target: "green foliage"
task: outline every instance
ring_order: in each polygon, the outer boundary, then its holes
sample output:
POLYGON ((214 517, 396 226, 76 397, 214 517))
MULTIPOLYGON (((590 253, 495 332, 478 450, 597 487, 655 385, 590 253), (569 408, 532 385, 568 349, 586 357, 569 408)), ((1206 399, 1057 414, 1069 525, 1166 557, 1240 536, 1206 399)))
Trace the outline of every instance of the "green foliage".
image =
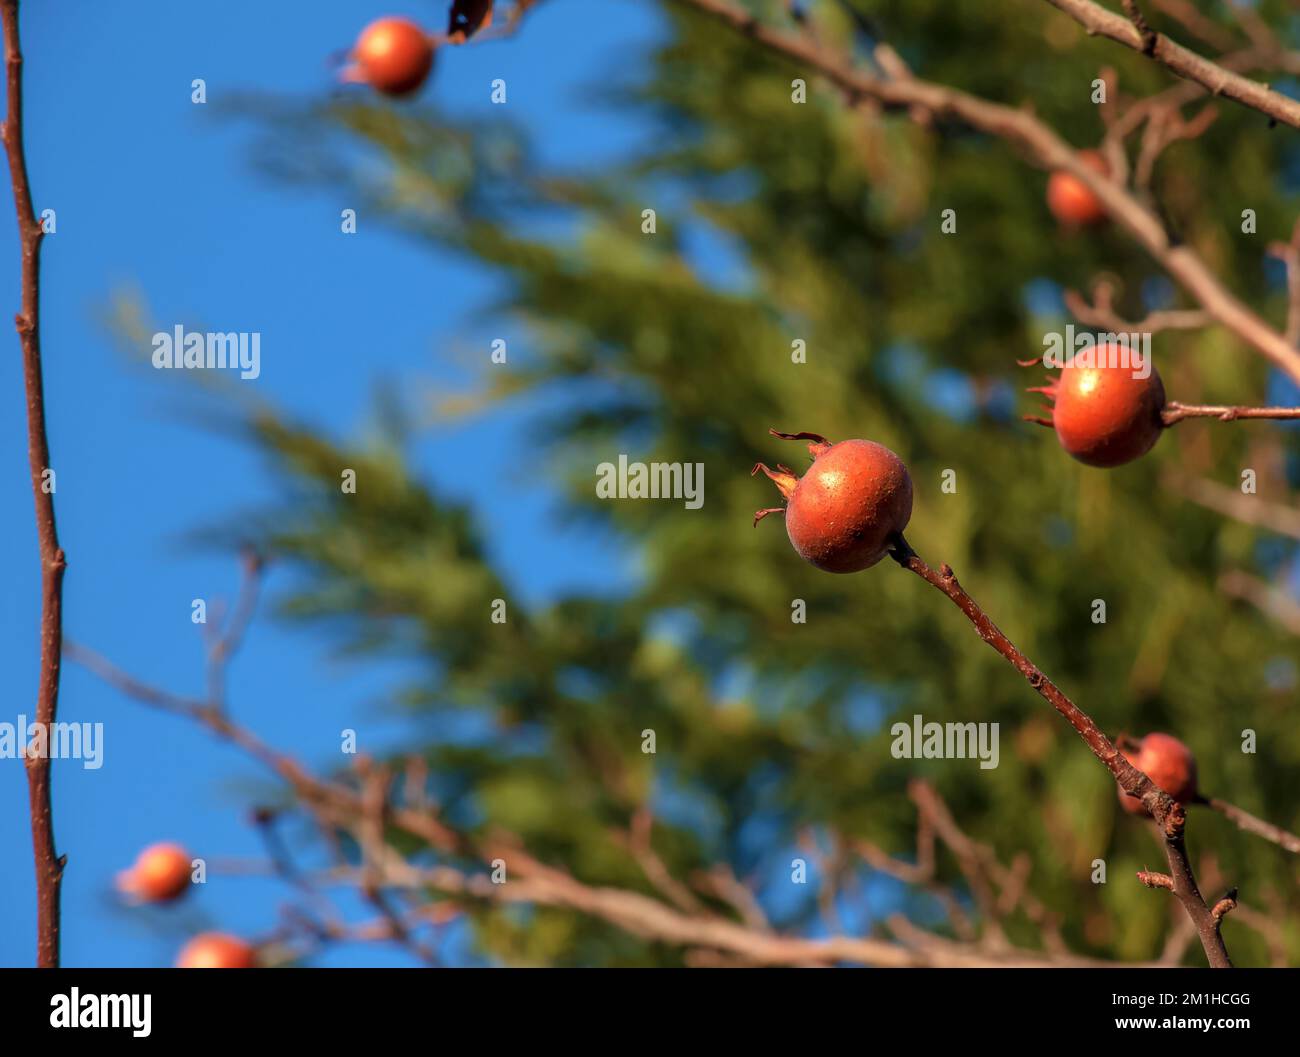
MULTIPOLYGON (((1059 917, 1074 949, 1116 959, 1155 957, 1176 911, 1171 898, 1139 887, 1132 872, 1162 861, 1146 827, 1117 812, 1113 784, 1084 746, 941 596, 889 564, 847 578, 820 573, 793 555, 777 518, 751 528, 751 512, 778 499, 749 469, 756 459, 804 466, 802 449, 766 436, 768 426, 885 442, 908 462, 917 488, 910 542, 932 565, 946 560, 1009 636, 1109 732, 1171 731, 1197 752, 1205 789, 1294 829, 1299 825, 1296 638, 1215 590, 1219 574, 1237 568, 1280 579, 1295 550, 1192 504, 1168 483, 1176 470, 1234 485, 1243 466, 1296 465, 1297 433, 1271 424, 1184 423, 1139 463, 1108 473, 1072 463, 1048 432, 1018 421, 1036 402, 1018 391, 1040 377, 1017 367, 1066 316, 1035 314, 1025 291, 1036 282, 1084 289, 1104 270, 1120 285, 1119 312, 1140 319, 1155 266, 1118 230, 1065 234, 1043 206, 1044 178, 1002 143, 957 127, 921 128, 904 115, 853 111, 813 81, 807 105, 790 103, 792 70, 729 31, 668 6, 673 34, 621 105, 661 124, 657 150, 613 173, 542 172, 521 129, 349 101, 306 107, 254 98, 245 105, 267 131, 261 160, 281 179, 338 188, 428 246, 463 251, 509 280, 500 310, 526 326, 528 351, 483 372, 478 401, 558 397, 565 410, 546 419, 536 459, 576 514, 611 526, 641 558, 642 580, 627 598, 572 597, 529 609, 490 566, 469 516, 437 499, 437 478, 418 480, 398 453, 353 450, 259 412, 250 421, 257 440, 294 476, 295 492, 268 517, 265 544, 308 574, 284 612, 343 623, 355 648, 402 650, 427 662, 427 675, 403 695, 421 715, 473 710, 487 732, 473 744, 432 736, 425 750, 443 806, 466 825, 509 827, 538 855, 593 883, 652 889, 614 834, 644 802, 656 807, 655 847, 678 878, 722 860, 759 879, 783 927, 813 928, 816 884, 792 893, 788 868, 800 830, 841 831, 910 855, 915 819, 904 785, 919 774, 936 784, 962 827, 1009 859, 1027 852, 1033 890, 1059 917), (706 504, 598 501, 594 467, 622 451, 641 461, 705 463, 706 504), (1001 724, 1001 765, 892 759, 888 724, 912 717, 1001 724), (743 258, 743 280, 722 287, 688 250, 698 231, 726 240, 743 258), (355 467, 365 487, 340 495, 342 468, 355 467), (641 209, 658 209, 658 235, 641 234, 641 209), (1259 732, 1258 755, 1239 751, 1245 727, 1259 732), (957 210, 957 234, 940 234, 939 212, 957 210), (807 600, 808 623, 791 623, 791 600, 807 600), (489 622, 494 598, 507 600, 508 623, 489 622), (1090 883, 1093 860, 1107 861, 1108 884, 1090 883), (807 341, 808 363, 791 363, 793 339, 807 341), (956 470, 957 494, 940 492, 943 471, 956 470), (1093 599, 1107 601, 1107 623, 1092 623, 1093 599), (657 754, 641 753, 644 729, 656 731, 657 754)), ((1079 147, 1096 143, 1102 127, 1088 95, 1100 67, 1114 65, 1124 94, 1149 94, 1171 80, 1149 61, 1085 34, 1046 5, 940 0, 859 3, 921 75, 1036 110, 1079 147)), ((1279 321, 1285 295, 1263 262, 1266 242, 1287 236, 1296 198, 1277 181, 1292 148, 1256 114, 1227 104, 1205 137, 1169 148, 1152 183, 1178 229, 1242 295, 1279 321), (1257 210, 1260 234, 1240 234, 1240 211, 1257 210)), ((681 956, 565 911, 477 910, 482 946, 504 960, 569 964, 675 964, 681 956)), ((1175 400, 1263 403, 1268 378, 1263 362, 1220 329, 1156 336, 1156 359, 1175 400)), ((1248 904, 1294 899, 1294 860, 1204 811, 1193 811, 1189 844, 1197 863, 1211 855, 1248 904)), ((933 903, 877 878, 855 898, 931 922, 933 903)), ((1259 938, 1230 921, 1225 934, 1239 964, 1266 960, 1259 938)), ((854 46, 837 5, 817 5, 830 46, 854 46)), ((1033 944, 1031 925, 1014 921, 1011 939, 1033 944)), ((1284 934, 1291 958, 1300 958, 1300 934, 1284 934)))

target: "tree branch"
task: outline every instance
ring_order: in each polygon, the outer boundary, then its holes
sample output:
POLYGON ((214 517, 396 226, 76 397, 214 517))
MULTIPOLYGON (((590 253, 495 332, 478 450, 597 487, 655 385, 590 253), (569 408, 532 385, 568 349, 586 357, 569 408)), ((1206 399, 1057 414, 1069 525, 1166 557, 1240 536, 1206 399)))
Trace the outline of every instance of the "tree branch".
POLYGON ((1088 187, 1117 225, 1127 231, 1213 318, 1300 384, 1300 350, 1233 294, 1190 247, 1174 240, 1155 211, 1122 185, 1093 171, 1080 160, 1076 151, 1030 111, 993 103, 959 90, 918 78, 880 78, 816 48, 804 38, 769 27, 748 11, 727 0, 675 0, 679 4, 706 13, 778 55, 816 71, 853 100, 872 99, 887 107, 952 119, 1013 144, 1044 169, 1068 171, 1088 187))
MULTIPOLYGON (((508 833, 483 840, 452 829, 438 818, 421 793, 418 806, 388 802, 376 775, 381 769, 359 765, 360 787, 319 778, 233 720, 225 708, 163 690, 126 673, 98 654, 69 642, 68 656, 132 699, 197 723, 270 769, 291 788, 324 836, 347 832, 366 850, 360 870, 348 867, 336 878, 359 887, 363 897, 378 905, 381 919, 351 927, 330 916, 296 916, 290 935, 307 935, 314 945, 335 940, 396 942, 424 960, 433 960, 434 952, 411 936, 415 927, 444 920, 448 901, 419 904, 404 915, 383 898, 385 889, 440 893, 454 901, 545 905, 588 915, 631 934, 715 956, 715 951, 757 965, 827 965, 848 962, 890 967, 1102 967, 1116 964, 1077 956, 1050 940, 1047 953, 1005 945, 993 951, 914 928, 892 928, 900 942, 842 935, 817 940, 773 932, 749 891, 721 864, 707 873, 709 889, 739 912, 737 922, 704 907, 686 909, 636 891, 590 885, 533 857, 508 833), (487 875, 443 862, 433 866, 412 864, 385 840, 380 817, 388 826, 424 841, 434 850, 472 863, 506 859, 509 875, 505 883, 495 884, 487 875)), ((1032 920, 1039 921, 1046 913, 1015 890, 1022 880, 990 859, 990 853, 961 834, 935 794, 919 782, 911 788, 919 808, 942 828, 949 846, 968 845, 1001 887, 1004 900, 1021 899, 1032 920)), ((304 880, 272 845, 274 871, 300 891, 304 880)), ((233 650, 220 656, 221 665, 229 663, 233 650)))
POLYGON ((1221 575, 1218 582, 1219 589, 1230 596, 1249 602, 1263 613, 1271 617, 1292 634, 1300 636, 1300 605, 1284 591, 1273 587, 1259 578, 1238 570, 1230 570, 1221 575))
POLYGON ((1165 35, 1155 32, 1146 22, 1133 0, 1123 0, 1128 17, 1119 15, 1089 0, 1046 0, 1082 25, 1090 35, 1101 35, 1152 58, 1178 76, 1199 85, 1213 95, 1222 96, 1265 115, 1274 121, 1300 129, 1300 103, 1271 89, 1266 85, 1242 76, 1178 44, 1165 35))
POLYGON ((1081 710, 1004 635, 961 586, 951 568, 944 564, 937 573, 916 554, 900 534, 890 555, 901 567, 913 572, 945 595, 965 614, 981 637, 1019 671, 1033 689, 1065 717, 1126 793, 1137 798, 1154 818, 1163 835, 1173 890, 1196 927, 1209 962, 1215 968, 1228 968, 1232 964, 1219 933, 1218 924, 1200 893, 1184 845, 1185 814, 1182 808, 1131 763, 1086 713, 1081 710))
POLYGON ((1156 311, 1137 321, 1127 321, 1120 317, 1113 308, 1115 291, 1113 283, 1105 279, 1099 279, 1093 285, 1093 303, 1089 303, 1077 290, 1069 289, 1064 292, 1063 300, 1071 315, 1085 325, 1096 327, 1106 332, 1155 334, 1164 330, 1200 329, 1210 324, 1213 320, 1206 312, 1199 310, 1174 310, 1156 311))
POLYGON ((57 713, 62 651, 62 584, 66 561, 58 540, 54 503, 54 485, 44 477, 51 464, 46 426, 40 338, 40 249, 44 232, 34 213, 26 162, 23 133, 22 57, 19 31, 18 0, 0 0, 0 20, 3 24, 7 81, 7 110, 2 136, 9 164, 21 249, 21 310, 15 320, 22 348, 28 415, 28 449, 42 572, 42 603, 39 675, 36 726, 45 733, 45 752, 26 756, 37 893, 37 965, 46 968, 58 967, 60 955, 60 888, 66 858, 56 854, 51 795, 51 762, 48 740, 57 713))
POLYGON ((1198 801, 1223 815, 1244 831, 1261 837, 1293 853, 1300 854, 1300 837, 1259 818, 1232 804, 1209 796, 1198 801))
MULTIPOLYGON (((1237 488, 1226 486, 1205 478, 1185 477, 1177 473, 1169 473, 1164 478, 1165 484, 1205 508, 1247 524, 1300 540, 1300 511, 1284 504, 1263 499, 1253 493, 1244 493, 1237 488)), ((1233 575, 1225 572, 1225 577, 1233 575)))
POLYGON ((1167 427, 1189 418, 1200 417, 1209 417, 1228 422, 1244 419, 1262 419, 1285 420, 1300 419, 1300 407, 1263 407, 1184 404, 1176 401, 1168 401, 1161 416, 1163 424, 1167 427))

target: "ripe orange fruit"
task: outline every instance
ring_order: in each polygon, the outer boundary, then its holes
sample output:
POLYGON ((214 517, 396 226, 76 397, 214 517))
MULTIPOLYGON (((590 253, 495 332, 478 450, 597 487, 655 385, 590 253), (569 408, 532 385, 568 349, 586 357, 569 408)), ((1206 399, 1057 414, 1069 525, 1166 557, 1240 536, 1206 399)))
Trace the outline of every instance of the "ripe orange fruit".
POLYGON ((1147 370, 1138 370, 1131 359, 1121 358, 1117 345, 1094 350, 1090 358, 1073 357, 1049 385, 1038 390, 1054 402, 1051 421, 1062 447, 1077 460, 1096 467, 1114 467, 1131 461, 1150 451, 1164 430, 1162 414, 1166 401, 1163 385, 1153 363, 1146 363, 1147 370))
POLYGON ((130 869, 118 874, 117 887, 123 894, 140 902, 150 903, 172 901, 184 893, 191 881, 191 858, 184 848, 174 843, 158 843, 144 849, 130 869))
MULTIPOLYGON (((1186 804, 1197 797, 1197 770, 1195 758, 1190 749, 1178 739, 1164 733, 1152 733, 1141 739, 1137 753, 1123 752, 1128 761, 1142 771, 1160 788, 1180 804, 1186 804)), ((1137 815, 1145 814, 1146 810, 1141 801, 1119 789, 1120 804, 1126 812, 1137 815)))
POLYGON ((432 67, 434 58, 434 42, 417 23, 398 17, 385 17, 372 22, 362 32, 350 54, 354 64, 345 74, 346 79, 364 82, 383 94, 398 97, 414 93, 423 85, 432 67))
MULTIPOLYGON (((1046 194, 1048 207, 1058 221, 1065 225, 1077 227, 1097 224, 1105 220, 1107 216, 1104 206, 1084 182, 1072 173, 1061 170, 1052 173, 1048 181, 1046 194)), ((1079 152, 1079 159, 1084 165, 1103 176, 1109 175, 1109 168, 1102 156, 1096 151, 1087 150, 1079 152)))
POLYGON ((895 453, 878 443, 856 439, 833 443, 813 433, 783 434, 772 429, 773 434, 784 439, 807 439, 814 462, 801 479, 783 465, 776 472, 759 462, 752 472, 765 472, 789 503, 785 508, 772 508, 755 513, 755 524, 770 513, 784 513, 788 537, 801 557, 825 571, 840 573, 858 572, 879 562, 893 546, 911 518, 913 487, 907 468, 895 453))
POLYGON ((256 951, 251 945, 237 938, 223 933, 210 932, 197 935, 188 942, 178 956, 176 968, 256 968, 256 951))

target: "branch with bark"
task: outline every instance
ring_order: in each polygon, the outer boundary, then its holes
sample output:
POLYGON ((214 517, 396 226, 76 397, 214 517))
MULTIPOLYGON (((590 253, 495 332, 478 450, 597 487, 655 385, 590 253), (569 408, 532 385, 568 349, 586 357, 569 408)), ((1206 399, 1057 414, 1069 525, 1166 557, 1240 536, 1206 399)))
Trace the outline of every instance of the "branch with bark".
POLYGON ((1300 129, 1300 102, 1273 90, 1266 85, 1245 77, 1182 46, 1150 26, 1135 0, 1123 0, 1127 18, 1089 0, 1046 0, 1050 4, 1074 19, 1091 35, 1101 35, 1149 57, 1183 79, 1194 83, 1211 94, 1224 97, 1263 114, 1273 120, 1300 129))
POLYGON ((680 5, 705 13, 784 59, 821 76, 851 101, 871 100, 882 107, 954 121, 1008 142, 1039 167, 1071 173, 1095 195, 1117 227, 1127 232, 1208 315, 1300 384, 1300 350, 1229 290, 1195 250, 1172 235, 1156 208, 1118 181, 1098 174, 1080 159, 1079 153, 1031 111, 994 103, 961 90, 916 77, 881 76, 856 67, 849 58, 826 51, 803 36, 771 27, 748 11, 727 0, 675 0, 680 5))
MULTIPOLYGON (((234 720, 225 698, 191 698, 157 687, 125 672, 99 654, 70 642, 66 654, 129 698, 200 725, 212 735, 235 746, 285 783, 327 847, 335 850, 333 867, 310 873, 294 864, 275 826, 282 812, 260 809, 253 814, 269 854, 263 872, 277 876, 302 898, 260 942, 270 961, 299 958, 329 943, 374 941, 396 944, 425 964, 437 963, 436 942, 422 936, 473 906, 521 904, 569 909, 631 934, 681 948, 690 964, 831 965, 848 962, 888 967, 1102 967, 1115 964, 1073 954, 1065 947, 1052 914, 1027 890, 1028 862, 1022 857, 1008 867, 986 846, 964 835, 935 789, 914 781, 908 791, 918 810, 917 863, 907 864, 860 840, 835 838, 841 849, 856 851, 867 865, 940 898, 957 938, 919 928, 897 913, 884 922, 889 937, 836 934, 820 940, 774 931, 752 892, 724 862, 694 873, 687 882, 674 877, 652 847, 652 816, 639 810, 615 840, 641 868, 655 894, 591 884, 530 854, 515 835, 498 831, 476 834, 455 827, 441 816, 425 791, 426 764, 408 760, 401 782, 393 765, 360 759, 349 774, 323 779, 234 720), (980 929, 962 907, 962 895, 938 881, 933 853, 937 837, 952 853, 980 909, 980 929), (349 924, 324 893, 340 886, 360 893, 378 916, 349 924), (1025 949, 1008 942, 1000 924, 1018 909, 1040 932, 1044 950, 1025 949), (430 864, 397 851, 415 837, 439 860, 430 864), (339 849, 342 836, 361 849, 359 865, 349 862, 339 849), (506 867, 505 883, 495 883, 489 869, 499 859, 506 867)), ((243 634, 231 635, 240 620, 234 615, 213 637, 232 645, 208 658, 223 670, 233 658, 243 634)), ((240 598, 256 598, 263 563, 246 557, 240 598)), ((224 672, 208 672, 207 686, 225 688, 224 672)), ((250 865, 242 862, 230 872, 248 875, 250 865)), ((245 602, 234 613, 252 613, 245 602)))
POLYGON ((1168 888, 1175 894, 1196 928, 1210 966, 1228 969, 1232 964, 1215 920, 1200 892, 1184 844, 1186 816, 1183 808, 1133 765, 1084 711, 1077 706, 1009 640, 958 582, 951 568, 943 564, 937 572, 921 559, 900 534, 890 555, 895 562, 939 590, 965 615, 982 639, 1015 667, 1037 693, 1053 706, 1071 725, 1096 757, 1106 766, 1124 792, 1140 800, 1161 831, 1170 868, 1168 888))
POLYGON ((21 308, 15 320, 21 346, 27 405, 29 462, 39 544, 42 592, 38 694, 35 725, 45 748, 25 753, 37 895, 37 965, 46 968, 58 967, 60 955, 60 890, 66 857, 57 854, 53 822, 49 734, 56 719, 62 656, 62 589, 66 560, 58 538, 52 481, 47 478, 51 461, 46 427, 44 386, 40 334, 40 253, 44 231, 35 214, 26 161, 23 130, 23 59, 20 42, 18 0, 0 0, 0 21, 3 25, 8 105, 1 135, 8 159, 21 249, 21 308))

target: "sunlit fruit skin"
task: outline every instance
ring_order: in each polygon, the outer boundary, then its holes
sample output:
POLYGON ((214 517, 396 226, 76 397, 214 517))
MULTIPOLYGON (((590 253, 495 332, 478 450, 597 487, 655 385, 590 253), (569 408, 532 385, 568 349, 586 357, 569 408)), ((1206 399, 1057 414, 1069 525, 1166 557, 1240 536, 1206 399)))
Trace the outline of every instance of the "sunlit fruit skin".
POLYGON ((1163 384, 1153 364, 1148 364, 1150 373, 1143 377, 1130 365, 1124 366, 1101 351, 1095 358, 1095 365, 1077 365, 1073 359, 1062 370, 1049 395, 1054 399, 1052 422, 1060 443, 1067 453, 1087 465, 1098 467, 1115 467, 1141 457, 1155 445, 1163 430, 1162 414, 1166 401, 1163 384))
POLYGON ((364 29, 351 54, 355 66, 349 77, 364 82, 383 94, 398 97, 409 95, 419 90, 429 75, 434 60, 434 44, 420 26, 403 18, 387 17, 374 21, 364 29))
MULTIPOLYGON (((853 573, 870 567, 880 561, 898 542, 912 512, 913 484, 905 465, 893 451, 878 443, 857 439, 832 444, 815 434, 775 434, 788 439, 809 439, 814 462, 801 479, 782 466, 777 473, 760 464, 754 468, 771 477, 788 501, 784 514, 788 537, 799 555, 821 570, 837 573, 853 573)), ((756 521, 766 514, 781 511, 779 507, 756 515, 756 521)))
MULTIPOLYGON (((1177 802, 1185 805, 1198 797, 1196 760, 1190 749, 1178 739, 1164 733, 1151 733, 1141 740, 1137 752, 1124 751, 1125 758, 1143 772, 1161 789, 1177 802)), ((1129 814, 1144 815, 1146 810, 1141 801, 1119 789, 1120 806, 1129 814)))
POLYGON ((191 879, 191 857, 183 847, 174 843, 158 843, 148 847, 141 852, 133 866, 119 875, 117 881, 118 889, 129 898, 146 903, 168 902, 177 899, 188 889, 191 879))
MULTIPOLYGON (((1048 207, 1059 222, 1068 226, 1086 226, 1098 224, 1107 219, 1107 213, 1101 202, 1085 183, 1072 173, 1064 170, 1058 170, 1051 174, 1048 181, 1046 194, 1048 207)), ((1087 167, 1102 176, 1108 175, 1110 169, 1102 156, 1095 151, 1079 151, 1079 160, 1087 167)))
POLYGON ((218 968, 257 968, 255 947, 241 940, 224 933, 210 932, 197 935, 188 942, 178 956, 176 967, 205 969, 218 968))

